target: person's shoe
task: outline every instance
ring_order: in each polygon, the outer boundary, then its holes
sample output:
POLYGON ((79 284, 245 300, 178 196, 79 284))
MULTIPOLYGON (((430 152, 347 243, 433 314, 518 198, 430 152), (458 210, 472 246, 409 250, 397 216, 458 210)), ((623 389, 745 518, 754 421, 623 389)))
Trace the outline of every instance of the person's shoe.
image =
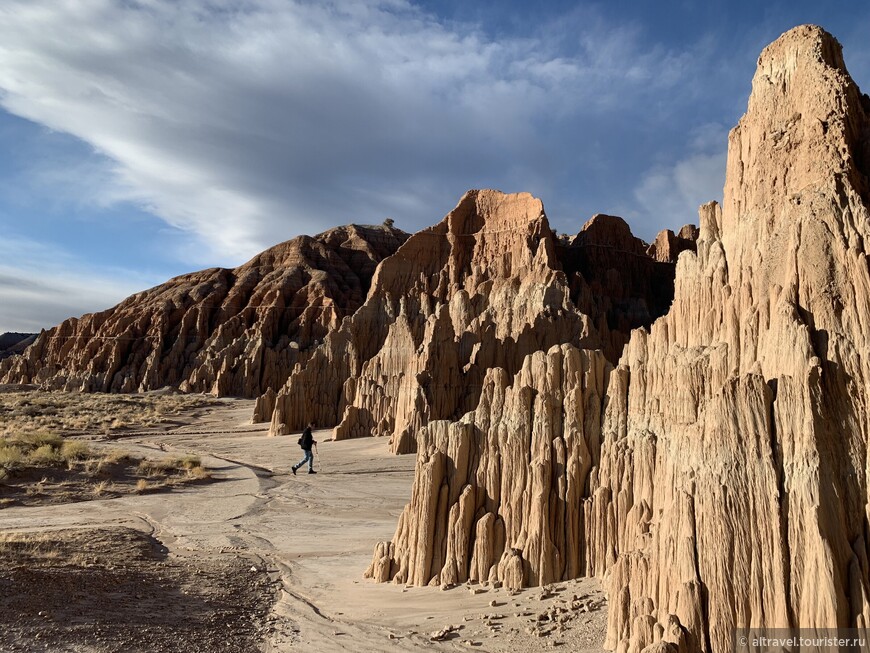
POLYGON ((310 474, 316 474, 317 472, 312 469, 307 472, 310 474))
POLYGON ((291 467, 293 475, 295 476, 297 471, 296 467, 291 467))

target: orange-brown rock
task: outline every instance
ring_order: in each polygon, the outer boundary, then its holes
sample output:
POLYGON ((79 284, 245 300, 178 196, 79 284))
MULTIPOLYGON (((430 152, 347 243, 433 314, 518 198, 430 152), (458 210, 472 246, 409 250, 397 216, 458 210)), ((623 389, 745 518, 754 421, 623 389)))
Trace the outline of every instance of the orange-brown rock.
POLYGON ((868 382, 870 378, 870 280, 868 273, 870 174, 870 101, 859 92, 845 69, 839 43, 820 28, 804 25, 785 34, 761 53, 746 114, 730 135, 724 204, 702 206, 697 253, 684 253, 678 261, 674 305, 647 331, 635 331, 609 384, 600 467, 592 473, 592 498, 585 505, 588 572, 604 576, 610 588, 608 647, 634 653, 654 644, 652 632, 677 630, 690 650, 731 651, 734 627, 867 627, 870 616, 868 553, 868 382))
POLYGON ((656 264, 620 218, 595 217, 568 247, 558 246, 539 201, 528 194, 509 195, 489 190, 468 192, 441 223, 414 235, 378 268, 367 302, 323 342, 304 367, 298 366, 276 398, 262 398, 260 414, 273 405, 271 432, 277 434, 299 429, 310 419, 323 426, 335 425, 336 439, 373 435, 389 435, 394 453, 415 452, 419 430, 433 420, 455 420, 476 407, 489 369, 502 368, 510 380, 530 353, 564 343, 593 348, 605 346, 615 361, 631 327, 647 324, 666 309, 671 295, 673 264, 656 264), (627 247, 637 256, 625 265, 627 247), (588 312, 601 310, 603 316, 593 321, 588 312))
POLYGON ((677 234, 669 229, 665 229, 658 233, 654 242, 647 248, 646 253, 657 261, 668 262, 676 262, 680 253, 687 250, 696 251, 696 244, 699 234, 699 230, 694 224, 688 224, 683 226, 677 234))
POLYGON ((9 383, 38 383, 44 387, 74 390, 124 392, 142 391, 172 385, 186 391, 203 391, 220 395, 257 396, 271 388, 280 388, 296 363, 305 361, 313 347, 363 303, 378 262, 396 251, 408 234, 387 226, 369 227, 352 225, 333 229, 314 237, 302 236, 269 249, 236 269, 212 269, 177 277, 162 285, 135 295, 110 310, 70 319, 44 333, 23 353, 0 363, 0 378, 9 383))

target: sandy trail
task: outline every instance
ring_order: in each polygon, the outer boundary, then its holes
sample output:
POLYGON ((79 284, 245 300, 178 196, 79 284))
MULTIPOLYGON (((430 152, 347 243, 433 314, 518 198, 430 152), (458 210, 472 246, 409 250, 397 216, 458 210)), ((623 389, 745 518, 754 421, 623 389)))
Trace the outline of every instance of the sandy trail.
POLYGON ((595 581, 585 580, 559 584, 552 596, 541 599, 542 590, 526 590, 513 597, 504 589, 461 586, 447 591, 375 583, 361 578, 377 541, 391 539, 400 513, 410 496, 415 456, 390 456, 385 441, 371 438, 339 442, 328 441, 330 431, 318 431, 317 475, 290 474, 290 466, 302 457, 294 435, 270 439, 264 425, 250 425, 251 401, 227 400, 188 423, 179 422, 160 429, 128 434, 111 444, 132 451, 147 451, 151 456, 183 452, 199 454, 218 482, 163 493, 40 507, 13 507, 0 511, 0 530, 46 530, 68 528, 133 528, 150 534, 175 557, 205 559, 231 555, 246 562, 278 590, 272 612, 261 632, 261 650, 272 652, 294 651, 316 646, 319 651, 447 650, 530 651, 559 646, 575 651, 599 651, 606 621, 604 598, 595 581), (563 627, 544 637, 526 631, 544 610, 563 606, 563 627), (460 627, 444 641, 430 642, 430 634, 447 626, 460 627), (573 595, 593 605, 590 612, 569 609, 573 595))

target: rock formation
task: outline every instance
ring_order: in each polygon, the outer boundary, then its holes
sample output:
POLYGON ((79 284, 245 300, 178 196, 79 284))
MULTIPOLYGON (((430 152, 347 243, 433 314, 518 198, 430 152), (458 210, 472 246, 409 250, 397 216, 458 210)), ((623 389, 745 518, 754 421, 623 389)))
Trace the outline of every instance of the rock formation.
POLYGON ((478 407, 457 422, 433 421, 421 430, 412 499, 402 514, 393 541, 379 544, 367 576, 416 584, 453 584, 467 581, 499 581, 512 588, 543 584, 584 574, 583 500, 590 470, 597 465, 606 382, 612 367, 601 351, 587 351, 565 344, 529 354, 513 378, 502 368, 488 369, 478 407))
POLYGON ((870 287, 868 272, 870 174, 870 103, 847 74, 838 42, 818 27, 804 26, 790 31, 764 50, 759 60, 747 112, 730 135, 724 206, 702 206, 697 253, 680 257, 672 309, 647 332, 635 331, 609 386, 599 469, 593 473, 586 518, 589 572, 608 576, 611 604, 607 646, 637 652, 672 632, 676 624, 691 650, 730 651, 734 627, 867 627, 870 614, 868 595, 868 411, 870 287))
POLYGON ((568 246, 560 246, 549 226, 540 201, 527 194, 506 195, 497 191, 470 191, 441 223, 414 235, 378 268, 366 304, 326 338, 304 367, 297 367, 277 396, 265 395, 258 401, 257 415, 272 414, 272 434, 297 430, 312 419, 322 426, 335 426, 336 439, 372 435, 388 435, 395 453, 415 452, 418 432, 432 420, 457 419, 477 406, 489 369, 500 368, 509 380, 521 369, 528 354, 565 343, 607 350, 616 361, 632 327, 648 324, 667 309, 672 295, 674 263, 658 263, 645 253, 645 244, 632 236, 622 219, 597 215, 568 246))
POLYGON ((694 225, 688 224, 683 226, 677 234, 669 229, 662 230, 657 236, 654 242, 647 248, 646 253, 653 258, 660 261, 676 261, 680 252, 687 250, 695 251, 697 245, 695 245, 699 235, 699 229, 694 225))
POLYGON ((595 338, 528 353, 516 370, 488 368, 475 410, 450 420, 431 421, 421 429, 414 486, 392 541, 378 544, 367 576, 417 584, 497 580, 514 587, 594 574, 603 578, 611 599, 606 647, 621 651, 731 651, 734 627, 867 627, 870 616, 868 457, 870 354, 870 241, 870 99, 861 95, 845 69, 839 44, 819 27, 803 26, 787 33, 761 53, 747 112, 730 136, 724 204, 702 206, 696 245, 683 247, 679 238, 694 240, 694 228, 659 236, 648 254, 671 257, 680 250, 673 305, 650 329, 636 329, 614 369, 601 351, 584 350, 595 338))
POLYGON ((268 249, 236 269, 211 269, 175 278, 164 284, 134 295, 112 309, 71 319, 41 334, 22 356, 11 357, 0 364, 0 379, 8 383, 37 383, 46 388, 91 391, 128 392, 149 390, 169 385, 188 391, 251 397, 281 386, 295 365, 305 361, 313 347, 363 303, 378 262, 395 252, 408 235, 389 226, 368 227, 354 225, 333 229, 314 237, 303 236, 268 249))
POLYGON ((591 317, 601 346, 610 362, 617 361, 632 329, 649 326, 654 319, 666 313, 673 298, 675 264, 680 252, 693 249, 697 234, 694 225, 685 225, 677 238, 669 229, 659 233, 654 244, 649 246, 631 234, 628 224, 619 217, 602 215, 596 215, 588 221, 567 246, 559 249, 559 256, 570 283, 572 300, 580 312, 591 317))

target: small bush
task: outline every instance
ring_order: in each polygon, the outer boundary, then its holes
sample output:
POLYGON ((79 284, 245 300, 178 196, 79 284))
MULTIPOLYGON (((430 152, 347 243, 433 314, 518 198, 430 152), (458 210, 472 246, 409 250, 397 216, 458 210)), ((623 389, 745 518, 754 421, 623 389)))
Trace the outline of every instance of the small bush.
POLYGON ((189 470, 202 466, 200 457, 191 455, 180 458, 173 459, 169 461, 174 467, 189 470))
POLYGON ((52 434, 41 432, 30 432, 21 434, 14 436, 13 440, 32 448, 38 448, 46 445, 55 448, 60 448, 65 440, 57 434, 52 434))
POLYGON ((44 444, 31 451, 27 457, 29 463, 35 465, 51 465, 62 461, 61 455, 58 449, 49 444, 44 444))
POLYGON ((0 444, 0 468, 8 472, 20 466, 23 462, 25 458, 24 454, 20 448, 3 443, 5 444, 0 444))
POLYGON ((137 469, 137 475, 146 476, 151 476, 160 471, 157 466, 156 462, 151 460, 144 459, 139 462, 137 469))
POLYGON ((210 474, 205 468, 200 465, 192 468, 188 470, 188 475, 193 478, 197 480, 203 480, 211 478, 210 474))
POLYGON ((65 440, 62 444, 60 450, 60 454, 64 461, 70 462, 68 461, 81 460, 90 457, 92 453, 89 447, 84 442, 71 440, 65 440))

